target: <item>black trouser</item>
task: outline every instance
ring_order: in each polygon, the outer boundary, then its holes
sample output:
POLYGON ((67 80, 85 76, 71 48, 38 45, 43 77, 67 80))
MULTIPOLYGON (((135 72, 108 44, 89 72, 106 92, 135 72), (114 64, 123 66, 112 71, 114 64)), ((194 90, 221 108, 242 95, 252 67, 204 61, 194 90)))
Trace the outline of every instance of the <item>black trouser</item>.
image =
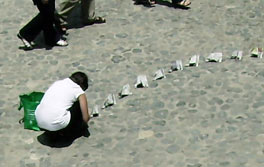
POLYGON ((79 137, 83 135, 84 135, 85 130, 87 130, 88 126, 83 120, 81 111, 79 101, 75 102, 69 110, 70 110, 71 116, 69 124, 63 129, 56 131, 50 131, 43 129, 42 130, 46 131, 50 136, 56 139, 59 137, 67 137, 74 138, 79 137))
POLYGON ((86 123, 83 120, 79 101, 78 101, 74 103, 70 109, 69 109, 71 114, 71 118, 69 124, 65 128, 58 131, 59 132, 67 136, 76 136, 81 135, 84 130, 88 127, 86 123))
POLYGON ((52 46, 55 45, 58 40, 57 33, 53 26, 54 22, 55 1, 56 0, 49 0, 48 4, 44 4, 40 1, 42 0, 33 0, 35 5, 36 5, 39 10, 39 14, 36 16, 26 25, 19 31, 20 35, 28 41, 30 42, 34 40, 41 31, 42 30, 43 30, 45 39, 45 43, 52 46))

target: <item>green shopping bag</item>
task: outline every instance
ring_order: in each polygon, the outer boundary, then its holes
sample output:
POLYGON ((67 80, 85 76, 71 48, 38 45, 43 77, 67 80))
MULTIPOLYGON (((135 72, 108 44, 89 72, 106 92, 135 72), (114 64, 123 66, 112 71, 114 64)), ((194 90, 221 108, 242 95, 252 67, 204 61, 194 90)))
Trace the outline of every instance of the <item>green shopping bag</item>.
POLYGON ((45 93, 39 92, 31 92, 33 93, 21 95, 19 96, 20 100, 20 105, 18 109, 18 110, 22 110, 20 109, 24 108, 24 117, 20 120, 20 124, 22 122, 24 122, 24 127, 25 129, 29 129, 37 131, 41 131, 40 130, 37 123, 35 116, 35 111, 38 105, 39 105, 42 98, 44 94, 45 93))

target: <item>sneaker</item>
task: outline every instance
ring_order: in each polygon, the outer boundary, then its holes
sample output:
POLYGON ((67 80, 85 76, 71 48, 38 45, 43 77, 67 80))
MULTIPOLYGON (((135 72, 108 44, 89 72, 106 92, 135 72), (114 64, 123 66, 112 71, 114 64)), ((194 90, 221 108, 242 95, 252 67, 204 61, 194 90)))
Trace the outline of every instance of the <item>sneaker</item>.
POLYGON ((56 46, 60 46, 63 47, 68 46, 68 45, 67 41, 63 40, 64 39, 60 39, 60 40, 56 42, 56 46))
POLYGON ((29 41, 28 41, 19 34, 21 33, 18 33, 17 36, 23 43, 25 47, 25 49, 29 50, 33 49, 33 47, 29 41))

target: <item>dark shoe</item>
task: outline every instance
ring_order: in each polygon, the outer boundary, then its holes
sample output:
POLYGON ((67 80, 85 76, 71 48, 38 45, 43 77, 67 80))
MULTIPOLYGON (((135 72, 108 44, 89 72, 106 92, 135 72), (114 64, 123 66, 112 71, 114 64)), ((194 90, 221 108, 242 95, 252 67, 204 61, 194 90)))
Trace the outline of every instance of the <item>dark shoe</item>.
POLYGON ((92 19, 90 19, 86 21, 83 21, 84 26, 85 25, 100 24, 101 24, 106 22, 106 19, 102 17, 98 16, 96 16, 92 19))
POLYGON ((24 49, 27 50, 32 50, 33 48, 32 44, 20 35, 20 33, 18 33, 17 36, 23 43, 24 45, 24 49))

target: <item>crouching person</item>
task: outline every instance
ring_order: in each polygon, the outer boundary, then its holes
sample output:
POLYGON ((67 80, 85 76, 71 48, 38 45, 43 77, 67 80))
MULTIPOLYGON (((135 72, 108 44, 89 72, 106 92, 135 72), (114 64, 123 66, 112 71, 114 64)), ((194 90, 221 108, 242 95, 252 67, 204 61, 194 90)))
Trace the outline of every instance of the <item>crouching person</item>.
POLYGON ((53 137, 56 136, 78 137, 83 135, 84 131, 87 131, 87 124, 90 118, 88 107, 87 99, 84 91, 88 88, 88 79, 87 75, 81 72, 74 73, 68 78, 54 82, 48 89, 45 93, 42 99, 35 112, 36 119, 40 128, 52 134, 53 137))

